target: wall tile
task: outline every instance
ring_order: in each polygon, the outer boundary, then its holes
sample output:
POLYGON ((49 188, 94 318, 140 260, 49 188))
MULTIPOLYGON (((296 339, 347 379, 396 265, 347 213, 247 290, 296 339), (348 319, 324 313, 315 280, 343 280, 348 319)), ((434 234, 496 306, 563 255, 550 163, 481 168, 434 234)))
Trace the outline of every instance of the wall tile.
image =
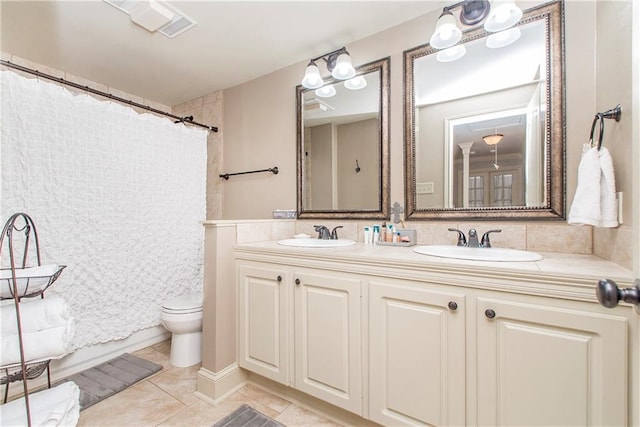
POLYGON ((527 250, 571 253, 580 254, 591 254, 593 246, 592 231, 592 227, 588 226, 572 226, 564 224, 553 225, 549 224, 527 224, 527 250))

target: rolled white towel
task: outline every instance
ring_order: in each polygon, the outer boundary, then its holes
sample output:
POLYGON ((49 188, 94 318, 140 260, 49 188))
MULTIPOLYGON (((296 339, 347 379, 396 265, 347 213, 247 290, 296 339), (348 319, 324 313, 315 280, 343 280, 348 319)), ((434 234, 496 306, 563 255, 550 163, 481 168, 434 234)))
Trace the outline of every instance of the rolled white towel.
POLYGON ((600 181, 601 171, 599 153, 596 147, 591 147, 585 143, 581 160, 578 169, 578 182, 575 195, 569 212, 568 221, 569 224, 598 226, 601 221, 600 197, 601 189, 600 181))
MULTIPOLYGON (((34 426, 74 426, 78 423, 80 409, 79 402, 79 397, 80 393, 79 388, 74 382, 65 382, 57 386, 31 394, 29 399, 31 418, 31 424, 34 426)), ((27 425, 24 397, 20 398, 0 406, 0 425, 5 426, 23 426, 27 425)))
MULTIPOLYGON (((38 298, 28 299, 24 298, 20 304, 20 313, 22 333, 39 331, 56 327, 63 326, 71 319, 70 310, 68 305, 64 299, 59 297, 51 297, 43 299, 38 298)), ((17 326, 15 306, 13 303, 5 305, 0 307, 0 326, 2 335, 17 334, 17 326)))
POLYGON ((613 162, 610 154, 606 147, 602 147, 599 154, 599 161, 601 173, 601 182, 600 199, 601 219, 599 225, 601 227, 613 228, 618 226, 618 207, 616 197, 615 178, 614 173, 613 162))
MULTIPOLYGON (((58 359, 67 354, 69 350, 69 346, 75 330, 73 321, 69 320, 65 325, 40 331, 22 333, 25 361, 34 361, 46 359, 58 359)), ((0 366, 8 365, 20 362, 20 353, 19 338, 17 334, 9 335, 2 335, 1 341, 0 366)))

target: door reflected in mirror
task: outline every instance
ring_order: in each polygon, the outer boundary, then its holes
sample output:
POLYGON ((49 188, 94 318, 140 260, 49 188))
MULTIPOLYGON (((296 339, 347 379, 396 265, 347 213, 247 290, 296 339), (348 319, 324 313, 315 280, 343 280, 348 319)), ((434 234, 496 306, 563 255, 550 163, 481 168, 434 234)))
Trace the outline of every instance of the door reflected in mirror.
POLYGON ((460 45, 453 47, 462 50, 457 55, 425 45, 405 52, 405 100, 407 170, 405 196, 409 218, 533 218, 537 217, 562 218, 564 214, 564 111, 561 2, 527 10, 517 26, 505 32, 513 33, 510 38, 478 29, 466 33, 460 45))
POLYGON ((298 87, 298 218, 388 218, 388 107, 388 76, 389 58, 357 68, 357 74, 352 80, 342 81, 331 80, 321 88, 314 90, 298 87))

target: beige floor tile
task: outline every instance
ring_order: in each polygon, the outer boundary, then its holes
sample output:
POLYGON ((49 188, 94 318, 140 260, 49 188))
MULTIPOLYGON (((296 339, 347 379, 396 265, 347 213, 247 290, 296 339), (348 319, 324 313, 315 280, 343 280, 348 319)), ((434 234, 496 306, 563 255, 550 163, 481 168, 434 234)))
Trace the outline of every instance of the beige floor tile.
POLYGON ((197 427, 202 426, 210 427, 216 422, 235 410, 240 404, 231 405, 227 404, 219 405, 215 406, 206 402, 200 400, 191 406, 185 408, 157 426, 165 427, 176 426, 176 427, 189 426, 197 427))
POLYGON ((291 405, 291 402, 276 396, 264 390, 249 384, 238 391, 248 398, 270 408, 278 413, 282 413, 285 409, 291 405))
POLYGON ((244 394, 241 389, 224 400, 218 406, 225 406, 230 409, 227 414, 238 408, 241 404, 246 404, 250 406, 258 411, 271 418, 274 418, 281 414, 277 411, 259 401, 253 399, 244 394))
POLYGON ((184 404, 148 381, 143 381, 131 387, 82 411, 80 415, 79 426, 155 426, 179 412, 185 408, 184 404))
POLYGON ((149 381, 185 404, 191 406, 200 400, 194 394, 197 388, 197 373, 200 368, 200 364, 185 368, 173 367, 157 375, 150 378, 149 381))
POLYGON ((311 411, 296 405, 292 403, 288 408, 275 418, 275 420, 287 426, 333 426, 337 425, 329 420, 311 411))

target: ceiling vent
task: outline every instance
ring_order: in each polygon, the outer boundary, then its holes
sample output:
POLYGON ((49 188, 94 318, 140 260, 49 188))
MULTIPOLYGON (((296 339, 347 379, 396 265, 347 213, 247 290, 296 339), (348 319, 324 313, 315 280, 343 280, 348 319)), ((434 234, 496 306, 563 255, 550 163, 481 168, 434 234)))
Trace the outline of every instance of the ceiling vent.
POLYGON ((196 25, 196 21, 190 18, 176 8, 165 1, 161 0, 103 0, 107 3, 128 14, 133 22, 151 32, 157 31, 170 38, 173 38, 196 25))

